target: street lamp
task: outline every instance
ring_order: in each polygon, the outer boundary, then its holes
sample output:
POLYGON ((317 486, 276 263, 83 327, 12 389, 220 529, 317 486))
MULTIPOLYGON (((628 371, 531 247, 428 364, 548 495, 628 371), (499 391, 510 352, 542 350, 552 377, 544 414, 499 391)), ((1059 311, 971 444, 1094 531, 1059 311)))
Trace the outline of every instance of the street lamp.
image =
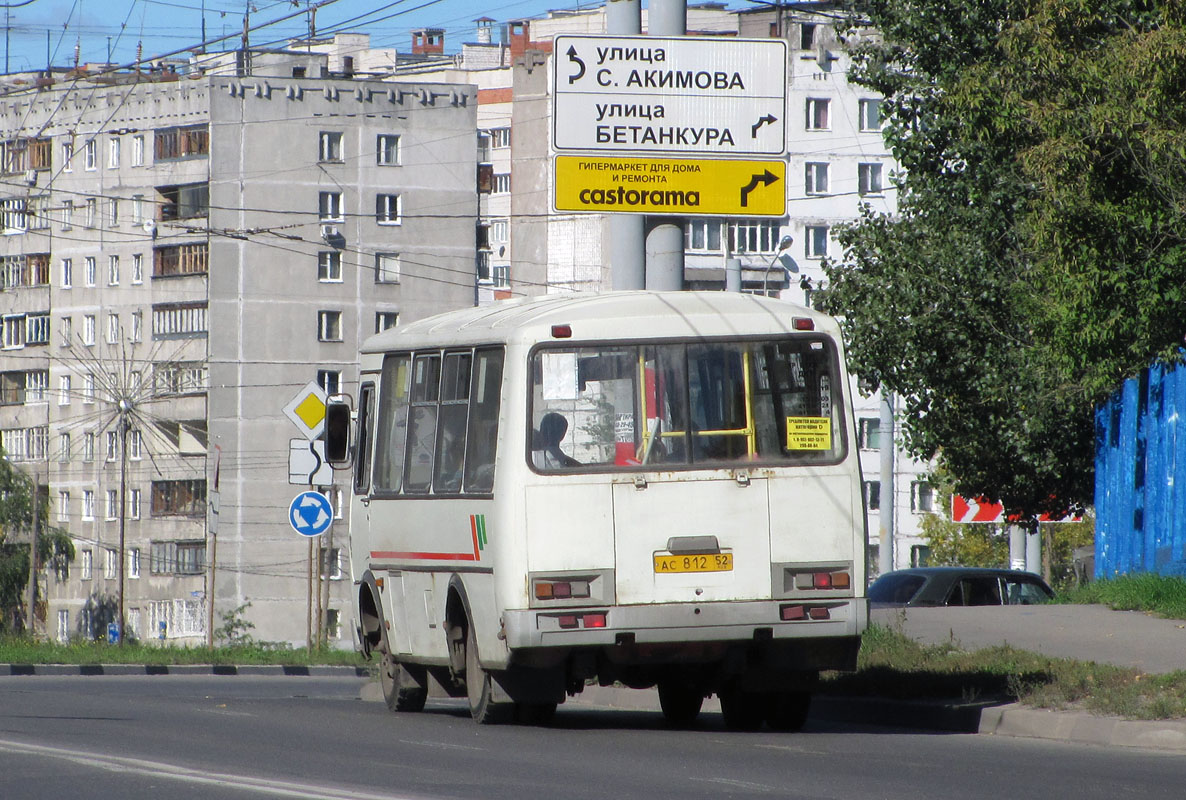
POLYGON ((777 250, 766 268, 763 280, 763 288, 762 292, 763 296, 767 295, 768 280, 770 272, 775 266, 781 256, 793 243, 793 237, 789 234, 783 236, 779 242, 777 250))

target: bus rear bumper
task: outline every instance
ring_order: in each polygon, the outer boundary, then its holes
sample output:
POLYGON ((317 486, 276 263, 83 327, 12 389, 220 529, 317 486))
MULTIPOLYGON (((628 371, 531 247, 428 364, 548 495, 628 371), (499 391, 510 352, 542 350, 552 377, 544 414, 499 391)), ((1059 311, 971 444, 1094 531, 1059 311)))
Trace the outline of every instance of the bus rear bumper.
POLYGON ((857 637, 864 631, 868 622, 868 606, 865 597, 822 601, 793 601, 785 600, 660 604, 632 606, 606 606, 581 608, 508 610, 503 615, 503 632, 510 651, 540 648, 564 648, 756 641, 857 637))

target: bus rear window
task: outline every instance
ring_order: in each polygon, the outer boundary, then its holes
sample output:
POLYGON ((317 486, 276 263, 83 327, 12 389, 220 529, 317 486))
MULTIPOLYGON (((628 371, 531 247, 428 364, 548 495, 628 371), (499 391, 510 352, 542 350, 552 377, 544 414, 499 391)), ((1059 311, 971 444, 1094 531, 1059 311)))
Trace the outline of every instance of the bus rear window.
POLYGON ((836 353, 829 340, 821 338, 786 338, 770 341, 742 341, 538 349, 532 359, 532 424, 529 446, 532 465, 540 471, 658 466, 665 468, 727 466, 740 462, 779 463, 830 463, 844 457, 845 438, 836 353))

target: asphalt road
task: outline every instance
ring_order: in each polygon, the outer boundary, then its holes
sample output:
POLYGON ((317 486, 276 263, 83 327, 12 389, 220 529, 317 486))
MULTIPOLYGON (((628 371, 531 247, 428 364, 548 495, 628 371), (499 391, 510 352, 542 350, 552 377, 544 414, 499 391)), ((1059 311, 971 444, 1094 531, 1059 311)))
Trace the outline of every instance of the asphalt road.
POLYGON ((911 638, 930 643, 953 641, 966 649, 975 649, 1004 643, 1047 655, 1130 667, 1151 673, 1163 673, 1186 669, 1186 621, 1165 619, 1139 612, 1115 611, 1099 605, 1052 605, 896 609, 890 608, 872 609, 871 620, 900 630, 911 638))
POLYGON ((430 701, 425 713, 395 715, 380 704, 357 699, 364 681, 354 678, 140 676, 136 677, 25 677, 0 678, 0 795, 6 800, 117 798, 121 800, 270 797, 387 800, 394 798, 483 798, 517 800, 529 797, 687 799, 732 797, 831 798, 1045 800, 1052 798, 1178 798, 1186 781, 1186 759, 1174 755, 983 736, 941 735, 810 722, 801 734, 725 732, 718 713, 705 714, 699 730, 669 731, 658 713, 563 705, 552 728, 476 726, 456 701, 430 701))

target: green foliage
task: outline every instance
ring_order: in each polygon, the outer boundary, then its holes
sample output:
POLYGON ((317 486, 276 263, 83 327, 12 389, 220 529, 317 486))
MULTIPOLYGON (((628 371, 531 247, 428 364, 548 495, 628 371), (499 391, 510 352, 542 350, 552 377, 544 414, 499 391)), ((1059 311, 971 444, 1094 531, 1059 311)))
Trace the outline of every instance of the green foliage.
POLYGON ((219 647, 212 650, 202 647, 163 647, 148 643, 127 643, 123 646, 109 645, 104 641, 62 643, 48 642, 34 642, 26 638, 0 635, 0 663, 29 664, 133 664, 156 665, 206 664, 223 665, 310 665, 315 664, 363 666, 361 655, 349 650, 320 650, 310 654, 303 648, 297 649, 257 645, 234 647, 219 647))
MULTIPOLYGON (((28 533, 33 524, 33 496, 31 480, 22 474, 6 459, 0 457, 0 633, 21 629, 27 625, 26 606, 29 571, 29 554, 28 533)), ((72 560, 75 554, 71 539, 63 531, 45 526, 48 513, 48 499, 42 492, 39 511, 41 526, 38 538, 38 557, 41 564, 51 564, 63 559, 72 560)))
POLYGON ((255 627, 254 623, 246 619, 244 615, 251 606, 249 601, 233 609, 220 614, 221 625, 214 630, 214 638, 215 642, 231 647, 249 647, 254 644, 254 640, 250 633, 255 627))
POLYGON ((921 522, 922 535, 930 549, 929 566, 1007 567, 1009 563, 1009 539, 1007 531, 1003 527, 992 524, 976 524, 956 523, 934 514, 928 514, 921 522))
POLYGON ((886 217, 868 211, 838 234, 844 258, 825 265, 830 283, 822 299, 828 311, 842 316, 853 368, 899 395, 907 445, 918 457, 940 457, 961 494, 1002 500, 1008 511, 1031 520, 1039 513, 1089 505, 1093 491, 1093 406, 1104 394, 1157 357, 1174 358, 1186 316, 1186 103, 1186 36, 1176 5, 1120 1, 1040 0, 1036 3, 972 0, 877 0, 862 7, 884 38, 859 47, 853 78, 885 94, 886 143, 905 170, 898 178, 899 214, 886 217))
POLYGON ((1090 582, 1067 592, 1062 598, 1066 602, 1096 604, 1102 604, 1118 610, 1132 610, 1153 613, 1167 618, 1186 619, 1186 576, 1164 576, 1152 573, 1135 573, 1109 579, 1090 582))

